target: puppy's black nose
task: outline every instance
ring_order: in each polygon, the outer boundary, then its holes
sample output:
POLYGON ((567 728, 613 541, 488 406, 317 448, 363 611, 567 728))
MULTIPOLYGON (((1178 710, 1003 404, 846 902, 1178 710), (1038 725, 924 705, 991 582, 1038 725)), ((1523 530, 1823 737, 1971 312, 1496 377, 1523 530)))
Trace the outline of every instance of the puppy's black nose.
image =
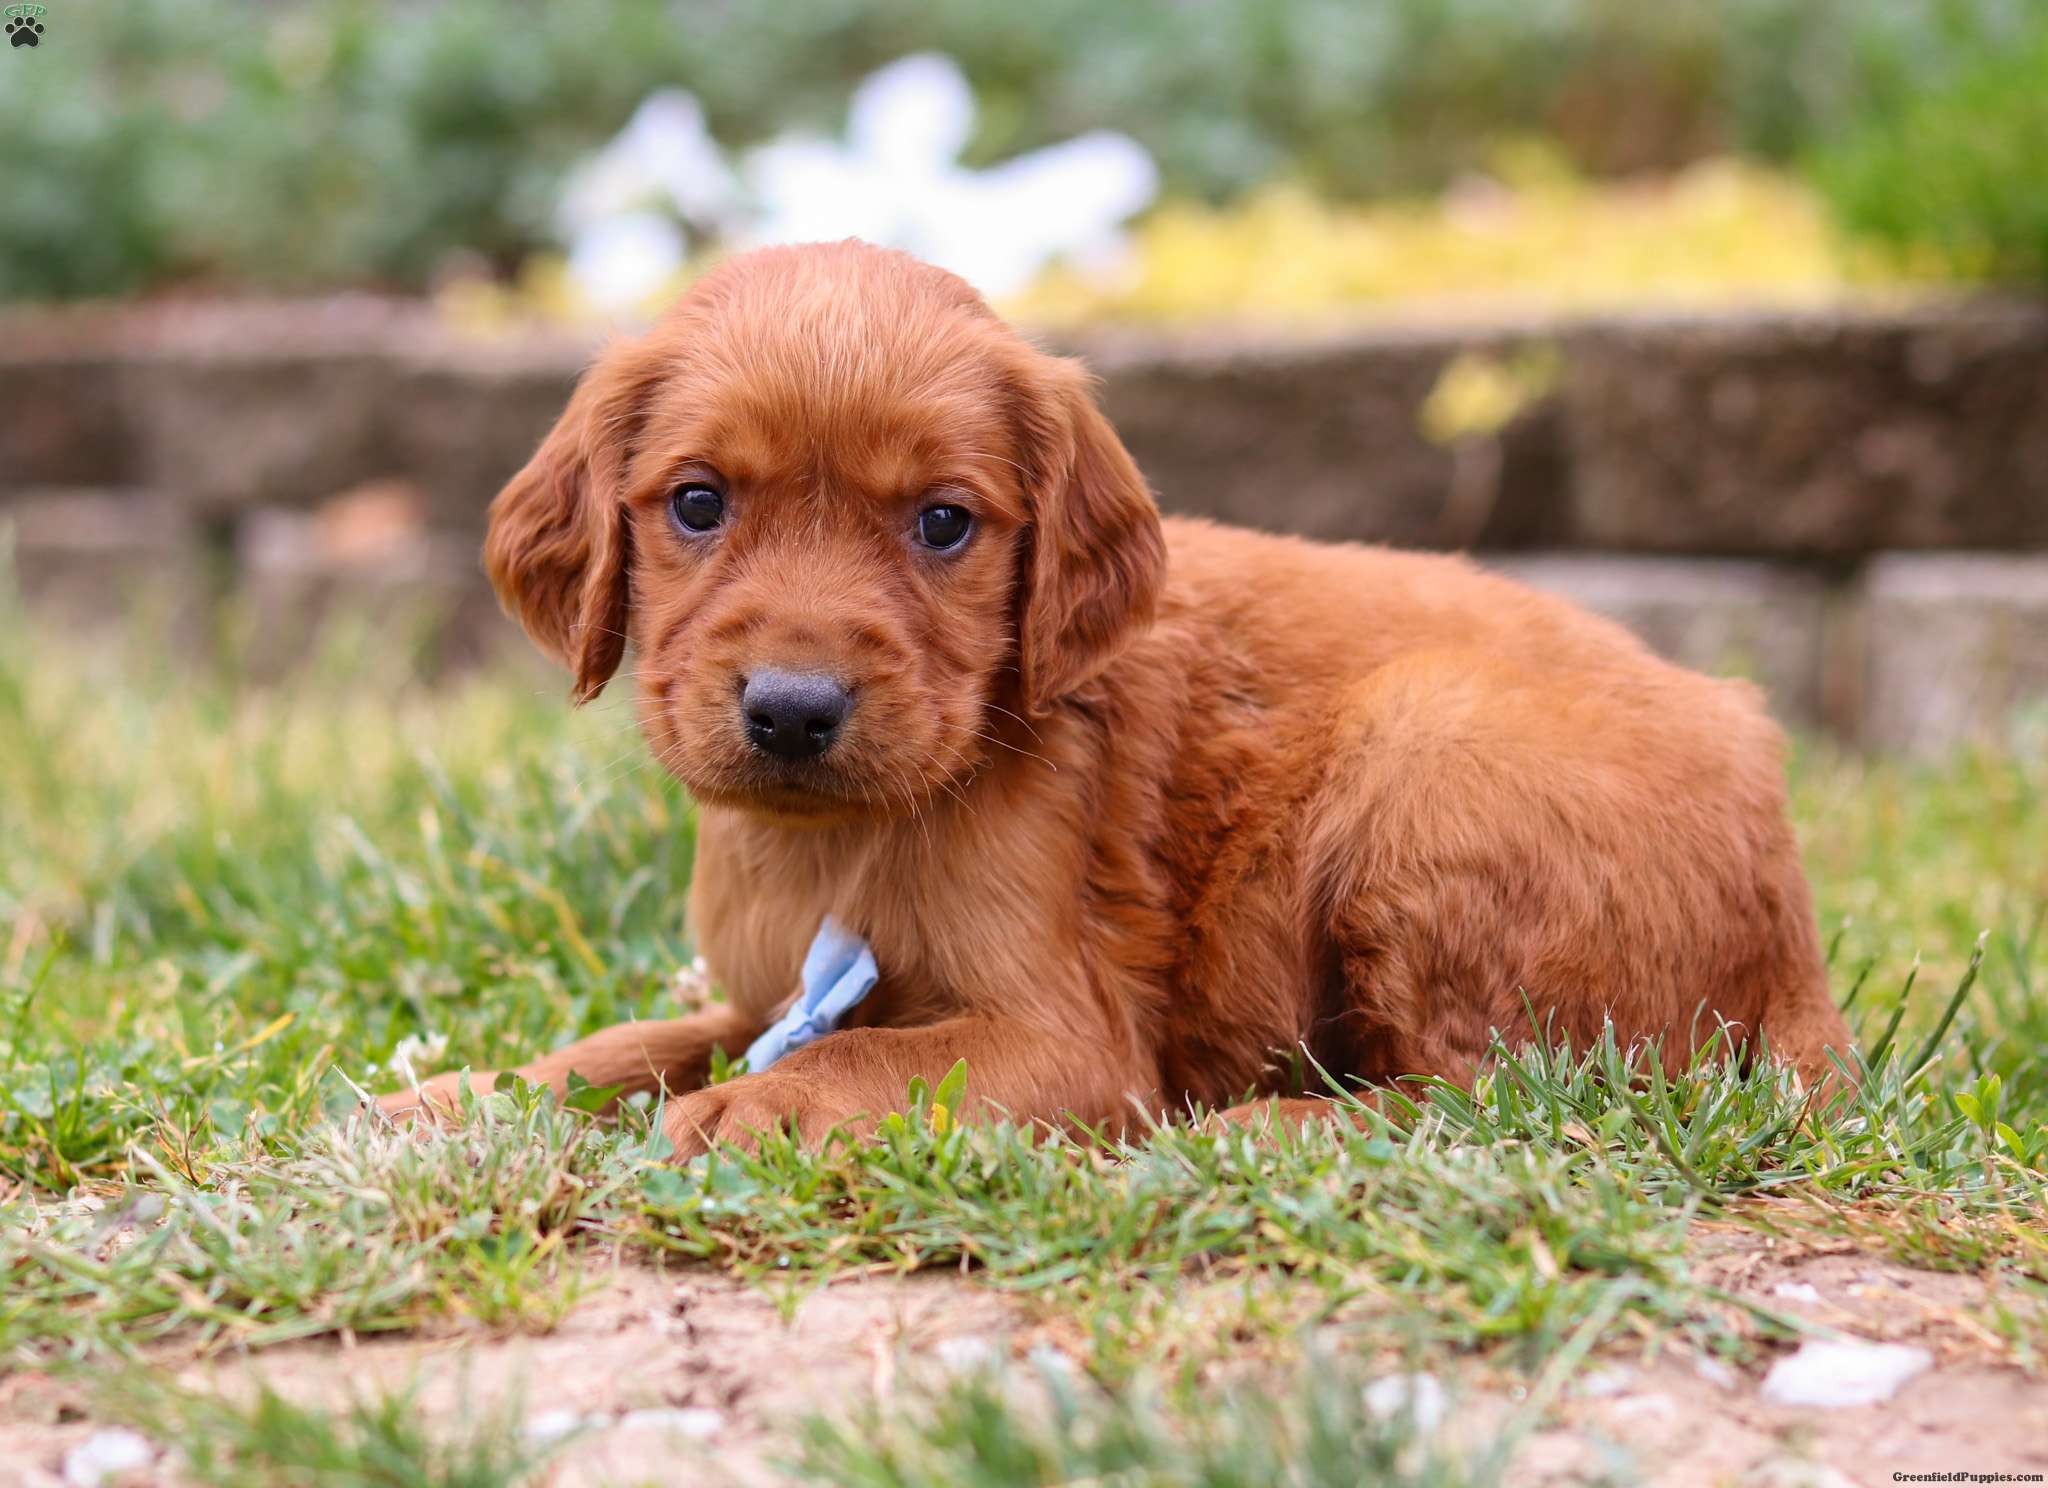
POLYGON ((829 748, 852 704, 845 687, 827 676, 764 670, 749 676, 740 696, 749 741, 760 751, 788 762, 819 757, 829 748))

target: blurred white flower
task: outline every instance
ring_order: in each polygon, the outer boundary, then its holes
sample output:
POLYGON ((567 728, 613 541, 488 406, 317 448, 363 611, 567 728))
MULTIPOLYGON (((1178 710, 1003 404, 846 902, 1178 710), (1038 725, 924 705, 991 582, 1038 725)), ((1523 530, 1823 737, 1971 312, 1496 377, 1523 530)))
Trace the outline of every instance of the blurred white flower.
POLYGON ((612 314, 630 311, 644 304, 674 279, 687 261, 688 243, 682 228, 670 217, 644 209, 596 219, 573 236, 566 265, 573 284, 596 309, 612 314))
POLYGON ((1045 264, 1057 258, 1098 256, 1119 242, 1119 226, 1153 199, 1159 179, 1148 153, 1124 135, 1098 131, 977 173, 957 163, 973 127, 974 105, 968 82, 951 60, 931 53, 901 59, 865 79, 852 100, 845 142, 795 136, 752 151, 743 159, 740 172, 755 214, 738 235, 742 246, 854 237, 904 250, 963 276, 985 294, 998 297, 1022 289, 1045 264))
POLYGON ((1159 178, 1148 152, 1124 135, 1100 131, 975 172, 957 163, 973 129, 975 105, 968 81, 952 61, 934 53, 903 58, 866 78, 852 98, 844 140, 793 134, 746 153, 736 174, 709 133, 700 104, 688 93, 669 89, 649 97, 622 133, 570 177, 561 209, 571 281, 590 305, 609 314, 641 307, 683 270, 694 235, 735 248, 854 237, 907 251, 959 274, 991 297, 1016 292, 1053 260, 1097 261, 1121 246, 1120 226, 1154 199, 1159 178))
POLYGON ((1125 135, 1098 130, 996 166, 978 177, 976 269, 955 269, 989 294, 999 296, 1023 288, 1049 260, 1062 259, 1088 264, 1111 261, 1123 248, 1122 224, 1147 206, 1157 193, 1158 177, 1149 153, 1125 135))
POLYGON ((572 229, 618 214, 663 205, 706 231, 716 230, 737 206, 738 187, 721 150, 710 133, 700 103, 689 92, 667 88, 645 99, 620 135, 571 174, 562 203, 562 219, 572 229))
POLYGON ((598 308, 615 312, 633 308, 658 291, 685 265, 689 246, 686 226, 713 237, 734 222, 739 205, 739 188, 694 96, 680 89, 658 91, 644 101, 620 135, 570 175, 559 214, 569 246, 569 273, 580 292, 598 308))

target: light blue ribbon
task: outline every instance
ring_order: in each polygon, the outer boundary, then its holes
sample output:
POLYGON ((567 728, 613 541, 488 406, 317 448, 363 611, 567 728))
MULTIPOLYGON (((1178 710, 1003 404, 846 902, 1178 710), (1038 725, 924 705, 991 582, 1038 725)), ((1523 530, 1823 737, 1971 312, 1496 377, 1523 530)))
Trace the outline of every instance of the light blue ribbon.
POLYGON ((748 1072, 760 1072, 791 1052, 810 1044, 836 1030, 847 1012, 866 997, 878 980, 878 968, 868 944, 827 914, 809 948, 801 971, 801 989, 791 1006, 749 1046, 745 1056, 748 1072))

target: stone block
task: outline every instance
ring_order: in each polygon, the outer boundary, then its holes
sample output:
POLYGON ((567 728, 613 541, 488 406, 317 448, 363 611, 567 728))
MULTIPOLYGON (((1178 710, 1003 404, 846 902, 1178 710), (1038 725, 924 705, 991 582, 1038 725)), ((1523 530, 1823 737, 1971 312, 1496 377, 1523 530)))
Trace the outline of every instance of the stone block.
POLYGON ((1520 547, 1551 540, 1562 505, 1558 431, 1551 402, 1538 390, 1500 409, 1498 424, 1450 435, 1430 429, 1426 410, 1454 367, 1512 366, 1538 338, 1517 332, 1478 335, 1389 332, 1302 343, 1190 340, 1083 344, 1077 348, 1101 376, 1103 408, 1169 512, 1199 515, 1271 531, 1419 547, 1520 547))
POLYGON ((417 491, 401 482, 362 486, 310 511, 267 507, 246 512, 237 529, 234 627, 238 657, 256 676, 283 672, 313 652, 334 623, 370 625, 389 643, 405 645, 427 672, 516 648, 518 627, 503 617, 481 571, 474 534, 429 527, 417 491))
POLYGON ((367 482, 404 473, 388 435, 394 387, 390 358, 373 352, 189 351, 173 349, 136 356, 124 370, 124 396, 133 415, 145 483, 174 495, 202 513, 220 514, 258 505, 309 505, 367 482))
POLYGON ((1976 554, 1958 555, 1891 554, 1872 561, 1862 583, 1863 698, 1859 743, 1876 750, 1929 757, 1971 742, 2017 744, 2035 750, 2048 749, 2048 556, 1976 554))
POLYGON ((201 529, 179 504, 147 490, 61 488, 24 491, 0 510, 0 530, 11 547, 12 583, 29 610, 61 627, 94 630, 141 622, 162 623, 176 641, 197 640, 201 620, 222 574, 209 553, 201 529))
POLYGON ((1571 485, 1570 535, 1573 546, 1700 553, 1853 556, 1886 549, 2048 547, 2048 306, 1988 301, 1911 310, 1622 321, 1584 328, 1568 338, 1562 396, 1571 485))
POLYGON ((53 350, 41 352, 22 346, 0 352, 0 484, 0 505, 19 493, 60 486, 104 487, 125 485, 137 477, 136 441, 121 395, 123 363, 117 356, 84 350, 53 350))
POLYGON ((481 531, 489 503, 508 478, 524 465, 564 410, 589 354, 573 346, 524 344, 467 348, 409 361, 393 369, 392 442, 397 463, 423 495, 431 521, 452 530, 481 531))

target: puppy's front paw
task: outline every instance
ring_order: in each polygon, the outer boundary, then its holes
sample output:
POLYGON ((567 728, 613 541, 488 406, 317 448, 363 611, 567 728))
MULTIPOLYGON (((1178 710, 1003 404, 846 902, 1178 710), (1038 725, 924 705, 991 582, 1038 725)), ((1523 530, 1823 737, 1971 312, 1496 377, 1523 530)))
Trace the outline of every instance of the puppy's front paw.
POLYGON ((846 1094, 818 1081, 771 1073, 742 1076, 719 1085, 670 1098, 664 1117, 664 1132, 674 1148, 674 1161, 686 1161, 724 1143, 753 1152, 764 1133, 792 1130, 807 1147, 818 1147, 835 1127, 859 1130, 862 1123, 872 1124, 864 1110, 846 1094))

